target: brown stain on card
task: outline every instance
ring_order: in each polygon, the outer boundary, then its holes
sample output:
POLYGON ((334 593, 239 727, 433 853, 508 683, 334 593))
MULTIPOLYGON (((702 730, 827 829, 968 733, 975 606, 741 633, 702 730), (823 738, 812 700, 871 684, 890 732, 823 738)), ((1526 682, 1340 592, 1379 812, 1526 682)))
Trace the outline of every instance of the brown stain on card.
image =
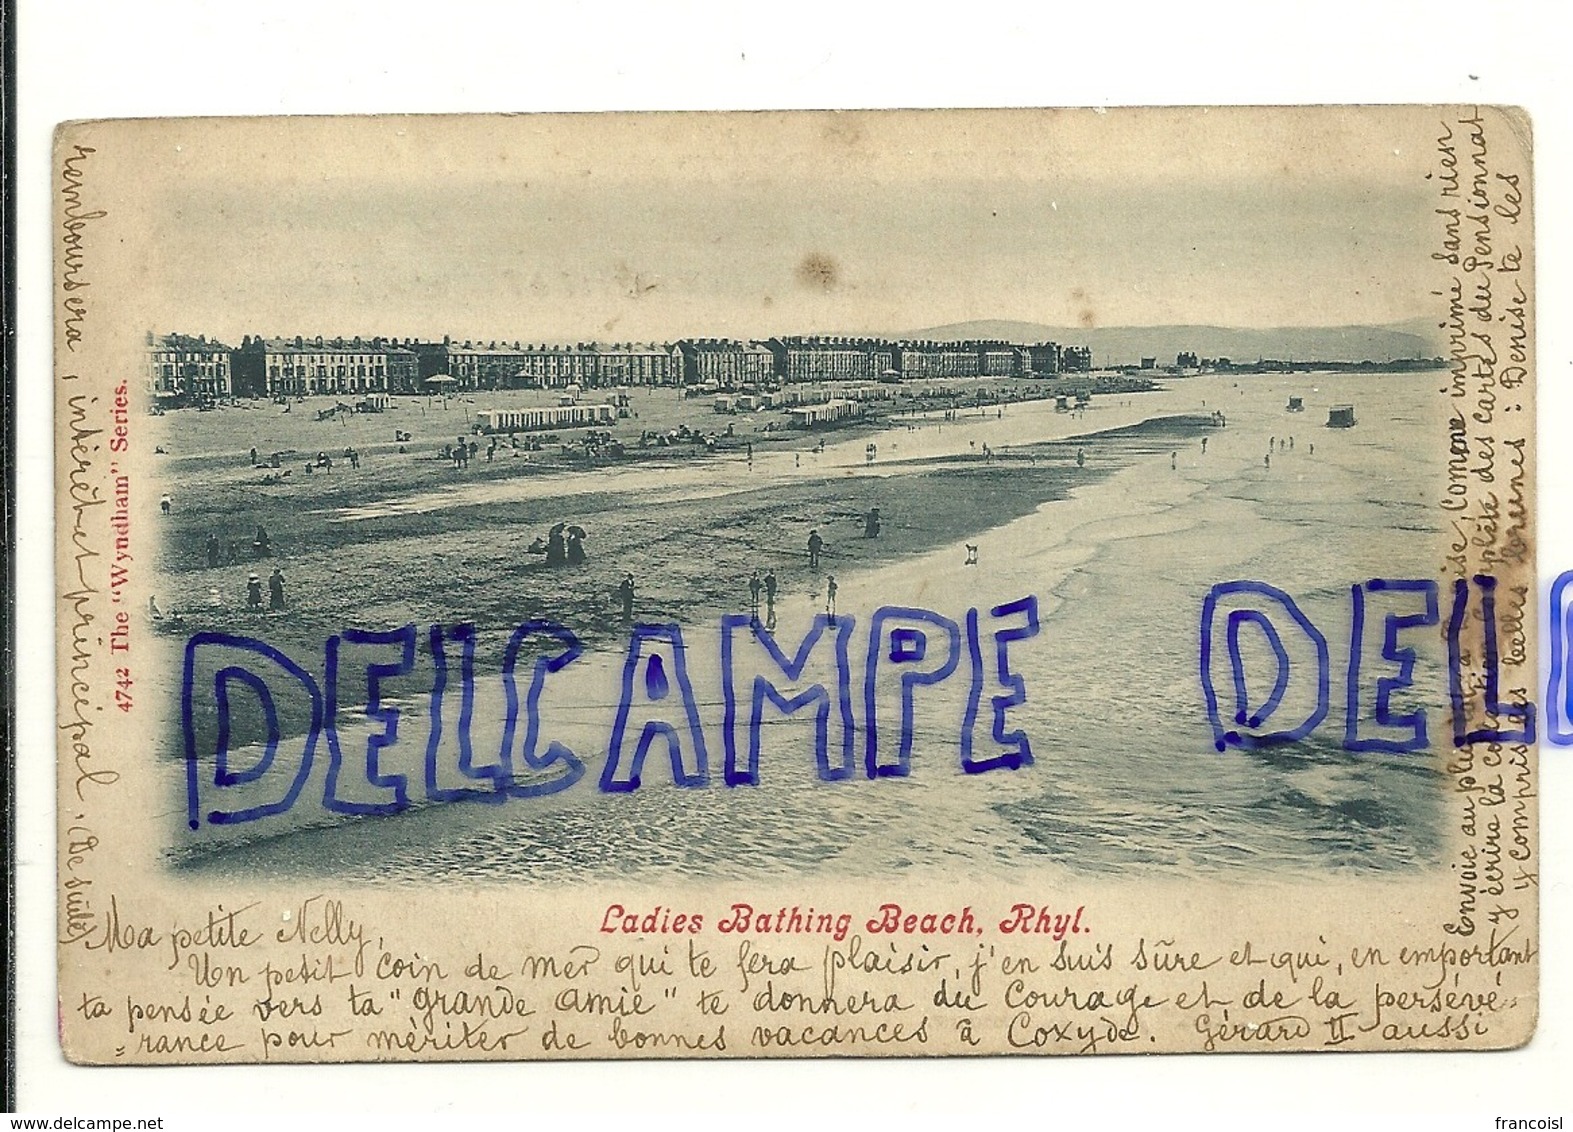
POLYGON ((804 256, 797 266, 795 273, 797 281, 804 287, 829 292, 835 289, 840 283, 840 268, 834 257, 822 252, 811 252, 804 256))
POLYGON ((1085 329, 1095 328, 1097 324, 1096 313, 1091 303, 1090 297, 1083 287, 1076 287, 1069 293, 1072 301, 1082 305, 1078 315, 1078 324, 1085 329))

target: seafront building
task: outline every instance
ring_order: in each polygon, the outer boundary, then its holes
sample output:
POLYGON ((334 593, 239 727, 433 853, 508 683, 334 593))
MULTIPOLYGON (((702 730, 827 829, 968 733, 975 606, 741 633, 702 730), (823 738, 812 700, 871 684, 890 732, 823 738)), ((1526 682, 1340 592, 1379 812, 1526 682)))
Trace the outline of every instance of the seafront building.
POLYGON ((150 332, 146 339, 144 378, 149 393, 159 400, 190 399, 208 399, 231 396, 233 392, 231 347, 215 339, 211 340, 204 335, 193 336, 177 333, 157 335, 150 332))
POLYGON ((891 384, 905 380, 1047 376, 1092 370, 1091 349, 1048 342, 1020 344, 999 340, 947 341, 838 336, 779 336, 762 341, 725 338, 687 338, 668 343, 644 342, 556 344, 467 340, 416 341, 412 339, 245 336, 239 348, 200 336, 148 333, 145 370, 148 391, 166 403, 198 402, 222 397, 277 398, 322 395, 346 397, 372 393, 472 392, 522 388, 581 390, 635 386, 701 386, 724 390, 774 390, 821 383, 891 384))
POLYGON ((235 397, 270 397, 325 395, 345 396, 374 392, 411 392, 418 367, 415 352, 388 339, 336 338, 265 338, 246 335, 240 347, 230 353, 235 397))
POLYGON ((682 364, 681 355, 676 346, 653 343, 631 343, 597 344, 590 347, 596 358, 595 384, 604 387, 627 385, 677 385, 681 382, 682 364))
POLYGON ((681 363, 676 346, 651 343, 583 343, 572 345, 455 341, 447 337, 441 342, 421 342, 414 347, 420 359, 420 382, 429 383, 432 378, 451 378, 456 389, 466 391, 517 388, 552 388, 634 385, 676 385, 680 381, 681 363))
POLYGON ((897 348, 897 367, 903 379, 944 378, 960 378, 980 376, 980 357, 975 344, 954 342, 916 341, 898 343, 897 348))
POLYGON ((772 355, 774 377, 786 384, 827 380, 878 380, 888 375, 896 375, 896 348, 893 343, 877 339, 810 336, 790 336, 770 339, 766 344, 772 355))
POLYGON ((1059 344, 1047 341, 1022 347, 1027 355, 1027 365, 1029 372, 1041 375, 1053 375, 1063 371, 1063 349, 1059 344))
POLYGON ((761 343, 718 338, 683 339, 676 344, 682 364, 682 382, 689 385, 710 384, 726 387, 767 384, 775 379, 775 358, 769 348, 761 343))
POLYGON ((1068 346, 1063 348, 1061 372, 1089 372, 1093 369, 1091 349, 1085 346, 1068 346))

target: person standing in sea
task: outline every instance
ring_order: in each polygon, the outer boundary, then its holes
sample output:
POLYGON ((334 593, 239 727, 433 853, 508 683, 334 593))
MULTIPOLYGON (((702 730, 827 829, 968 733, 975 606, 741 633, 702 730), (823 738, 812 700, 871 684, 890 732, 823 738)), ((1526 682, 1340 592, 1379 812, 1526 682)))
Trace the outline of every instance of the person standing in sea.
POLYGON ((824 543, 816 528, 810 531, 807 543, 809 565, 810 569, 817 569, 820 563, 820 558, 824 543))

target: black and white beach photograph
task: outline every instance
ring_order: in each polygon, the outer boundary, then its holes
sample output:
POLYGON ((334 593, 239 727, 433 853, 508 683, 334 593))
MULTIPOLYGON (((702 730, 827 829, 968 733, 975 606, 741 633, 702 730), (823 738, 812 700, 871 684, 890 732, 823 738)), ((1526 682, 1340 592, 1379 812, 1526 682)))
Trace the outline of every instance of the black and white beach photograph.
MULTIPOLYGON (((556 884, 600 877, 965 874, 1025 868, 1095 875, 1352 874, 1426 869, 1441 860, 1441 745, 1371 751, 1347 743, 1351 585, 1374 579, 1436 579, 1443 566, 1448 311, 1431 251, 1441 238, 1426 112, 1330 110, 593 117, 471 125, 421 118, 246 126, 254 142, 193 122, 170 151, 166 205, 149 220, 153 306, 129 384, 157 549, 144 614, 161 648, 157 763, 169 774, 168 864, 183 873, 556 884), (1243 579, 1284 591, 1332 645, 1333 717, 1291 743, 1224 745, 1209 722, 1208 683, 1233 696, 1227 667, 1199 665, 1204 604, 1213 587, 1243 579)), ((1449 727, 1441 631, 1434 616, 1412 684, 1392 700, 1449 727)), ((1278 673, 1264 640, 1243 644, 1247 702, 1261 706, 1278 673)), ((1297 655, 1281 720, 1317 688, 1297 655)), ((1352 711, 1374 727, 1374 678, 1352 711)))

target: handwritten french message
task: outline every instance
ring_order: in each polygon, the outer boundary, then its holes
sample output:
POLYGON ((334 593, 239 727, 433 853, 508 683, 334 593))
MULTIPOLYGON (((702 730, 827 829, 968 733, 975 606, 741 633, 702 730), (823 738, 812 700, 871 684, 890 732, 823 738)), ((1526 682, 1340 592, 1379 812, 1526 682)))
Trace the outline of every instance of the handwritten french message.
POLYGON ((1448 478, 1441 504, 1452 532, 1445 567, 1461 592, 1474 577, 1493 576, 1480 601, 1455 608, 1452 623, 1471 630, 1455 636, 1450 647, 1464 662, 1452 684, 1457 749, 1447 764, 1461 835, 1452 864, 1457 899, 1443 929, 1454 938, 1473 941, 1486 932, 1533 924, 1539 879, 1533 831, 1537 795, 1532 764, 1536 722, 1532 691, 1537 677, 1529 645, 1537 610, 1532 521, 1534 423, 1528 171, 1513 159, 1518 152, 1502 118, 1476 111, 1446 115, 1437 124, 1436 214, 1442 236, 1433 258, 1445 271, 1446 283, 1437 295, 1445 302, 1450 367, 1443 393, 1448 405, 1448 478))

